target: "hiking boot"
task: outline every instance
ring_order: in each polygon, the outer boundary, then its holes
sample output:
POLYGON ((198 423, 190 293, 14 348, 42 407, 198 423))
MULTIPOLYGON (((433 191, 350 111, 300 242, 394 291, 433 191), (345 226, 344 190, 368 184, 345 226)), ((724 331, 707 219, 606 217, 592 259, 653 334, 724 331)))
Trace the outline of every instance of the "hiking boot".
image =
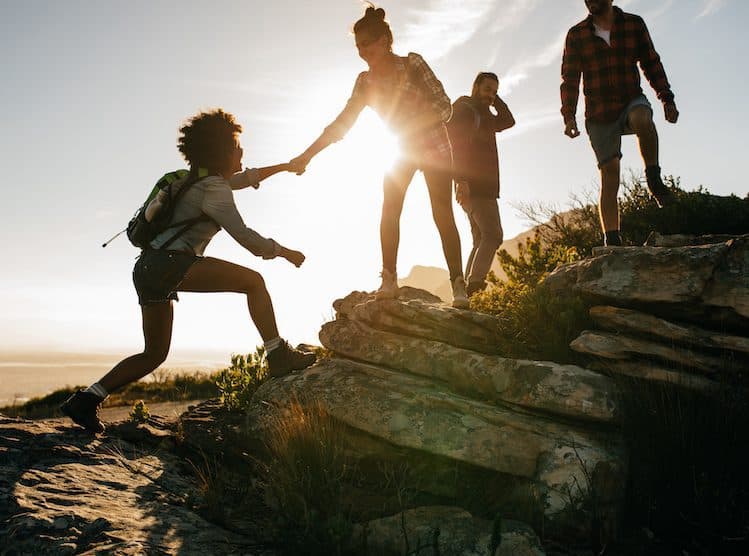
POLYGON ((457 276, 452 283, 452 291, 453 297, 452 306, 456 308, 465 309, 469 308, 469 303, 464 278, 461 276, 457 276))
POLYGON ((382 281, 380 288, 375 293, 375 299, 393 299, 398 297, 398 292, 397 275, 389 270, 383 269, 381 273, 382 281))
POLYGON ((484 290, 487 285, 485 281, 475 282, 470 280, 466 288, 466 293, 469 298, 475 294, 480 292, 484 290))
POLYGON ((660 173, 660 167, 656 166, 646 168, 646 178, 648 189, 655 200, 659 208, 662 208, 674 204, 675 198, 673 194, 663 182, 660 173))
POLYGON ((316 354, 302 351, 293 348, 284 340, 279 346, 266 354, 266 357, 270 376, 275 378, 284 376, 295 370, 301 370, 306 368, 313 364, 316 360, 316 354))
POLYGON ((61 412, 70 418, 75 423, 92 433, 100 433, 104 432, 105 428, 99 418, 99 409, 103 400, 91 392, 87 392, 83 390, 78 390, 65 401, 60 407, 61 412))

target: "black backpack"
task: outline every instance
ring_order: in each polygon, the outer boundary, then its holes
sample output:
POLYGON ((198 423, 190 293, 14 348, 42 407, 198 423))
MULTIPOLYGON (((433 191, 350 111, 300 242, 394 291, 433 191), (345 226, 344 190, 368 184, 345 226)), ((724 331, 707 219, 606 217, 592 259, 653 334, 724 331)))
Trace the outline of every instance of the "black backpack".
POLYGON ((171 223, 175 208, 180 198, 196 183, 208 175, 207 171, 200 169, 193 173, 183 169, 167 173, 157 182, 144 203, 136 212, 128 224, 126 229, 127 237, 133 245, 142 249, 150 248, 150 243, 154 238, 165 230, 176 229, 176 231, 159 249, 165 249, 192 226, 198 222, 211 220, 208 216, 201 214, 200 216, 171 223), (152 202, 159 202, 154 208, 150 220, 146 219, 147 209, 152 202))

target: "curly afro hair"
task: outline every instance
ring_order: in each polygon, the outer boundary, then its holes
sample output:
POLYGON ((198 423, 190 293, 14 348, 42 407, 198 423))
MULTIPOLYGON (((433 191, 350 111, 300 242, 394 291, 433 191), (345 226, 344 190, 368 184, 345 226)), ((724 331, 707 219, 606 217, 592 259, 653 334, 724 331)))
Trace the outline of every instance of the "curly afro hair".
POLYGON ((178 139, 178 148, 191 168, 204 168, 213 173, 218 173, 224 169, 231 155, 236 144, 236 135, 242 132, 242 127, 235 120, 234 116, 219 108, 208 112, 201 112, 189 119, 187 123, 179 130, 181 135, 178 139))

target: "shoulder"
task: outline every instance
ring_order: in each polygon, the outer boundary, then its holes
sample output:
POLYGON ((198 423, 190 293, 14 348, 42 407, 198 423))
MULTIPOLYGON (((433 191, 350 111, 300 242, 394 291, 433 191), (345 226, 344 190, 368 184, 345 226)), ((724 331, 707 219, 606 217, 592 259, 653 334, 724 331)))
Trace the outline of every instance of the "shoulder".
POLYGON ((577 37, 579 36, 589 29, 590 25, 588 17, 586 18, 571 27, 568 31, 567 36, 568 38, 573 37, 577 37))
POLYGON ((406 58, 409 65, 416 68, 421 67, 428 67, 428 65, 424 59, 419 53, 409 52, 406 58))
POLYGON ((474 112, 475 110, 471 103, 469 99, 471 97, 462 96, 457 99, 453 104, 453 110, 454 114, 461 114, 474 112))
POLYGON ((356 92, 362 88, 366 86, 369 76, 369 71, 363 71, 357 75, 354 85, 354 92, 356 92))
POLYGON ((197 184, 207 191, 219 192, 220 191, 227 191, 231 193, 231 186, 228 180, 221 176, 209 176, 200 180, 197 184))
POLYGON ((629 13, 622 11, 619 7, 614 7, 615 13, 615 17, 621 21, 623 21, 626 26, 631 27, 645 27, 644 19, 640 16, 635 14, 629 13))

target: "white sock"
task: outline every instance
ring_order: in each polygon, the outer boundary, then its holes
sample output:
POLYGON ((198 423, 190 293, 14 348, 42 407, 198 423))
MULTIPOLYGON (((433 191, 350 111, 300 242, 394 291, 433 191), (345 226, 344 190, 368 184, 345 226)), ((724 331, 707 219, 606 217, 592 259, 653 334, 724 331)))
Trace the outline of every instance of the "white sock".
POLYGON ((85 391, 92 393, 103 400, 108 397, 108 392, 101 384, 97 382, 88 387, 85 391))
POLYGON ((266 353, 269 353, 280 346, 282 344, 282 340, 280 336, 275 337, 275 338, 268 340, 264 342, 264 346, 266 353))

